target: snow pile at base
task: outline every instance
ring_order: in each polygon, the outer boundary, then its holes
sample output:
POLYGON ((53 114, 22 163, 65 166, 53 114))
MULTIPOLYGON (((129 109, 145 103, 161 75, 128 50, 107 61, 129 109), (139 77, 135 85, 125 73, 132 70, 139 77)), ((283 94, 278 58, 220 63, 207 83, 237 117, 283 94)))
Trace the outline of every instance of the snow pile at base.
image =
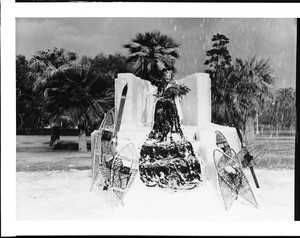
POLYGON ((254 221, 261 220, 273 221, 276 220, 293 220, 294 208, 294 170, 285 170, 277 171, 256 169, 256 173, 260 183, 261 188, 256 190, 249 170, 245 170, 246 175, 256 196, 260 209, 257 209, 240 197, 234 203, 230 211, 225 210, 219 189, 216 181, 207 181, 201 186, 190 191, 173 193, 166 192, 159 188, 148 188, 143 184, 138 175, 135 181, 124 200, 125 206, 112 209, 110 202, 110 192, 101 190, 100 187, 95 186, 92 192, 89 191, 91 183, 90 171, 79 171, 75 170, 67 171, 35 172, 17 172, 17 220, 84 220, 88 219, 111 220, 172 220, 185 221, 189 220, 200 221, 229 220, 237 221, 244 220, 254 221))
MULTIPOLYGON (((215 179, 217 175, 214 164, 213 159, 213 150, 218 148, 216 145, 216 138, 215 131, 221 131, 229 142, 231 148, 233 148, 237 153, 241 148, 239 139, 235 129, 231 127, 218 125, 213 123, 204 123, 200 126, 182 126, 183 133, 187 140, 192 143, 194 151, 200 161, 204 177, 208 180, 215 179)), ((135 145, 138 151, 140 151, 141 147, 147 138, 147 137, 151 130, 150 126, 144 127, 128 126, 126 128, 122 128, 118 134, 118 140, 119 142, 117 150, 119 150, 125 145, 129 142, 133 142, 135 145)))

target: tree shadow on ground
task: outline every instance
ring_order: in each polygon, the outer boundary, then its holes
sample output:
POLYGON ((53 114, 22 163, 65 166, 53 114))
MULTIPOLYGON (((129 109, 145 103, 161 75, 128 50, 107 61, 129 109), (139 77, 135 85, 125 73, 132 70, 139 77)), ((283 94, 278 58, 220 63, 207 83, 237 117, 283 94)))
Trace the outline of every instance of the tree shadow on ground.
MULTIPOLYGON (((49 147, 50 148, 49 149, 53 150, 57 150, 76 151, 79 149, 79 145, 78 142, 70 141, 60 141, 60 143, 54 148, 53 149, 49 147)), ((91 150, 91 143, 89 142, 87 142, 87 149, 90 150, 91 150)), ((44 142, 43 144, 47 145, 49 146, 50 142, 44 142)))
MULTIPOLYGON (((79 147, 78 142, 70 141, 61 141, 57 147, 56 148, 52 148, 48 145, 50 145, 50 142, 48 141, 39 143, 32 142, 34 143, 28 142, 24 142, 20 145, 17 146, 16 151, 17 152, 32 152, 36 153, 53 152, 59 152, 57 151, 66 152, 74 152, 78 151, 79 147)), ((90 151, 91 149, 91 143, 89 142, 87 142, 87 150, 90 151)))

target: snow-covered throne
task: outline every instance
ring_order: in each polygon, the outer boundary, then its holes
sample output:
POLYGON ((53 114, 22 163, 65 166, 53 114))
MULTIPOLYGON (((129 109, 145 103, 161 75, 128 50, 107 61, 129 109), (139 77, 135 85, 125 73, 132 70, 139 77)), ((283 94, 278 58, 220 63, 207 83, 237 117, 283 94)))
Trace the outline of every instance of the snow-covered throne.
MULTIPOLYGON (((196 73, 176 81, 182 83, 188 86, 192 90, 182 98, 181 105, 183 116, 181 123, 184 134, 187 138, 193 144, 194 150, 197 154, 199 159, 204 162, 204 177, 210 180, 211 176, 215 176, 215 171, 213 161, 213 150, 216 149, 216 140, 215 131, 218 130, 224 134, 233 150, 239 151, 240 147, 240 143, 235 128, 218 125, 211 122, 211 82, 208 73, 196 73)), ((126 83, 128 84, 128 89, 126 101, 124 109, 122 123, 118 137, 119 147, 130 141, 134 143, 139 150, 151 129, 151 124, 153 120, 153 114, 155 99, 153 95, 155 88, 150 82, 141 79, 130 73, 120 73, 115 80, 115 107, 118 109, 122 90, 126 83)))

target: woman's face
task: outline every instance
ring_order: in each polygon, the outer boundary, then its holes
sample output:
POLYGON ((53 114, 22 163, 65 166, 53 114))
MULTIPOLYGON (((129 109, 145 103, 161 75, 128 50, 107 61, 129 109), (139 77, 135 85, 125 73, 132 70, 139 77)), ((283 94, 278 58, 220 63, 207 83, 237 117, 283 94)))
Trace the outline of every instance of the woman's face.
POLYGON ((167 70, 164 75, 165 79, 165 81, 169 83, 172 79, 172 71, 171 70, 167 70))

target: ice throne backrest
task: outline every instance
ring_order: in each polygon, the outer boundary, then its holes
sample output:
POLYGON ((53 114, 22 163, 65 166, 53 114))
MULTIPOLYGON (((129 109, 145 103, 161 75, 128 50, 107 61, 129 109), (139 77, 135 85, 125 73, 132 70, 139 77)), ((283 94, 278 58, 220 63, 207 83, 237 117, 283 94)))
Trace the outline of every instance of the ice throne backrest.
POLYGON ((155 98, 152 94, 148 93, 156 88, 150 84, 150 82, 137 77, 133 74, 129 73, 119 73, 117 78, 115 80, 115 103, 116 111, 118 110, 122 91, 123 87, 128 83, 128 88, 125 105, 123 113, 121 128, 122 130, 122 126, 130 127, 143 126, 149 124, 152 120, 152 112, 154 104, 155 98))
POLYGON ((182 125, 191 126, 199 126, 204 123, 211 123, 211 81, 209 77, 209 74, 205 73, 195 73, 177 81, 178 84, 184 84, 189 87, 191 91, 182 98, 182 103, 181 103, 183 115, 182 125))
MULTIPOLYGON (((149 81, 143 80, 130 73, 119 73, 117 78, 115 80, 115 104, 116 110, 118 110, 123 87, 128 83, 128 90, 123 115, 121 127, 124 126, 131 128, 148 125, 153 121, 153 113, 155 98, 153 95, 156 87, 152 85, 149 81)), ((182 83, 188 86, 191 90, 188 94, 184 96, 181 104, 182 108, 183 116, 182 124, 188 126, 200 126, 202 123, 211 122, 211 93, 210 89, 211 85, 209 75, 205 73, 195 73, 177 81, 177 83, 182 83)))

